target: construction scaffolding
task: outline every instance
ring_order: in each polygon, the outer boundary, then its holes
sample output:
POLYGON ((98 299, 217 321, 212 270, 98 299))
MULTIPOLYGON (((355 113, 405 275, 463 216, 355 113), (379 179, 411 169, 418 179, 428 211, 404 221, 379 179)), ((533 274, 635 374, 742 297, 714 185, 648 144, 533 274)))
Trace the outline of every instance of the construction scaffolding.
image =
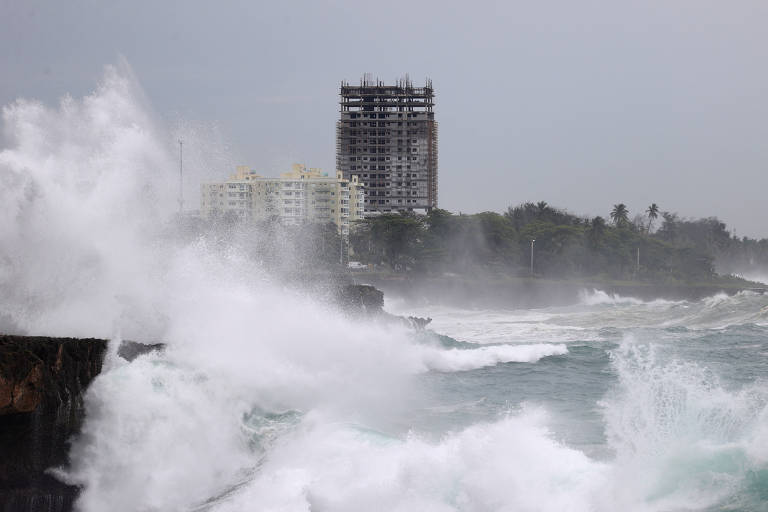
POLYGON ((337 123, 337 167, 348 179, 355 174, 365 186, 365 213, 370 214, 414 210, 429 210, 437 207, 437 182, 438 168, 437 123, 434 119, 434 92, 431 80, 427 79, 425 87, 414 87, 408 76, 397 80, 395 85, 387 85, 378 79, 374 80, 368 75, 363 75, 358 87, 342 81, 340 89, 340 117, 337 123))

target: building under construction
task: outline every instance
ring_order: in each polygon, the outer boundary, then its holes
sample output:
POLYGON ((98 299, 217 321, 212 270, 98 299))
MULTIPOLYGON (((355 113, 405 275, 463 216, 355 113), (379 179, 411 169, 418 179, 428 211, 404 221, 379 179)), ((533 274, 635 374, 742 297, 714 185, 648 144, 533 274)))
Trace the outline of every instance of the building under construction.
POLYGON ((415 209, 428 210, 438 206, 438 179, 437 123, 434 118, 434 92, 431 80, 427 80, 424 87, 414 87, 407 76, 391 86, 365 75, 357 87, 342 81, 340 91, 340 118, 337 124, 337 169, 343 172, 344 178, 349 179, 355 174, 365 186, 365 211, 366 215, 415 209))

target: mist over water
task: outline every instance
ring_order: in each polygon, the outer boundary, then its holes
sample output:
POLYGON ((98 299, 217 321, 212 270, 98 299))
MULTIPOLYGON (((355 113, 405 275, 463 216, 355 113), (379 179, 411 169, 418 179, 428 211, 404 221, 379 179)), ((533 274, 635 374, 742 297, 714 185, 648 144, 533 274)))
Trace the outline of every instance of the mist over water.
POLYGON ((768 285, 768 272, 745 272, 741 274, 745 279, 768 285))
POLYGON ((398 510, 475 511, 498 510, 763 510, 768 491, 768 388, 764 361, 768 351, 768 298, 754 294, 722 295, 696 302, 644 301, 585 290, 579 305, 525 311, 452 309, 402 303, 388 296, 390 311, 433 317, 432 331, 417 333, 402 328, 351 320, 328 304, 280 282, 241 247, 211 236, 185 237, 175 232, 177 147, 170 131, 154 119, 129 68, 109 68, 95 92, 84 99, 65 98, 56 108, 23 99, 2 110, 7 145, 0 158, 0 331, 113 338, 112 352, 86 396, 87 418, 81 435, 73 441, 70 465, 55 472, 59 478, 84 487, 77 506, 83 511, 188 510, 398 510), (167 349, 127 363, 112 353, 122 338, 166 342, 167 349))

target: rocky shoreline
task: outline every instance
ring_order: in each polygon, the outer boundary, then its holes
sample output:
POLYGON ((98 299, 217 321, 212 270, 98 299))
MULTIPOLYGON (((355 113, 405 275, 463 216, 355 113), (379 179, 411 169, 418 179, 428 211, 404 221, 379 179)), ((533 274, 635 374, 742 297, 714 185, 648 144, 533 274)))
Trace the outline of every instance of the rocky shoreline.
MULTIPOLYGON (((61 482, 49 473, 49 469, 63 466, 68 462, 69 440, 79 432, 85 416, 83 397, 88 386, 101 371, 108 344, 108 340, 91 338, 87 339, 10 335, 0 335, 0 455, 0 512, 27 512, 31 511, 64 512, 71 510, 79 491, 78 487, 61 482)), ((145 344, 124 340, 118 349, 118 355, 129 361, 144 353, 164 348, 164 344, 145 344)))
MULTIPOLYGON (((69 512, 79 492, 78 487, 65 484, 51 475, 48 470, 68 464, 69 439, 79 433, 85 414, 83 397, 88 386, 101 371, 107 350, 107 339, 84 339, 0 334, 0 455, 0 512, 69 512)), ((373 286, 346 284, 332 291, 333 300, 351 317, 369 319, 421 330, 429 323, 429 319, 399 317, 385 312, 383 293, 373 286)), ((144 353, 165 348, 163 343, 147 344, 124 340, 117 351, 118 356, 130 361, 144 353)))
POLYGON ((107 346, 106 340, 0 335, 0 454, 0 511, 8 512, 45 510, 55 512, 70 510, 78 492, 77 488, 63 483, 47 473, 47 469, 65 464, 68 458, 68 440, 79 431, 84 417, 83 396, 85 389, 100 372, 107 346))
MULTIPOLYGON (((68 464, 69 439, 79 432, 85 415, 83 396, 88 386, 101 371, 107 348, 107 340, 62 338, 0 334, 0 468, 0 512, 42 511, 61 512, 71 511, 79 490, 54 478, 48 470, 68 464)), ((418 280, 380 279, 372 278, 371 282, 385 291, 370 284, 345 284, 327 289, 325 298, 335 302, 348 316, 423 330, 430 322, 429 318, 401 317, 384 311, 384 292, 414 300, 438 300, 449 304, 454 298, 464 307, 493 304, 520 307, 573 303, 587 286, 581 283, 562 283, 520 279, 515 282, 455 279, 418 280)), ((718 287, 672 287, 614 286, 602 287, 603 291, 650 300, 656 298, 695 299, 720 292, 735 293, 740 290, 723 290, 718 287)), ((124 340, 118 350, 118 355, 129 361, 146 352, 164 349, 163 343, 146 344, 124 340)))

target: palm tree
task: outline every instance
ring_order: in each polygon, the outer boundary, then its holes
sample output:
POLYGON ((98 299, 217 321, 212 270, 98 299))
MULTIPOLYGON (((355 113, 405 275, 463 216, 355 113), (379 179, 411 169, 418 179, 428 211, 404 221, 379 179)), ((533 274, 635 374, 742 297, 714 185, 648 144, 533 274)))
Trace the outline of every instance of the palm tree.
POLYGON ((604 233, 606 224, 605 225, 605 221, 602 217, 598 216, 591 221, 588 233, 589 239, 593 247, 597 247, 600 240, 604 233))
POLYGON ((628 222, 628 218, 629 212, 626 206, 622 203, 614 205, 613 209, 610 214, 610 216, 616 226, 625 226, 628 222))
POLYGON ((536 218, 540 220, 547 220, 550 209, 549 204, 545 201, 539 201, 536 205, 537 213, 536 218))
POLYGON ((652 226, 653 221, 658 217, 659 212, 659 208, 656 203, 652 203, 646 211, 649 220, 648 223, 647 233, 650 233, 652 226))

